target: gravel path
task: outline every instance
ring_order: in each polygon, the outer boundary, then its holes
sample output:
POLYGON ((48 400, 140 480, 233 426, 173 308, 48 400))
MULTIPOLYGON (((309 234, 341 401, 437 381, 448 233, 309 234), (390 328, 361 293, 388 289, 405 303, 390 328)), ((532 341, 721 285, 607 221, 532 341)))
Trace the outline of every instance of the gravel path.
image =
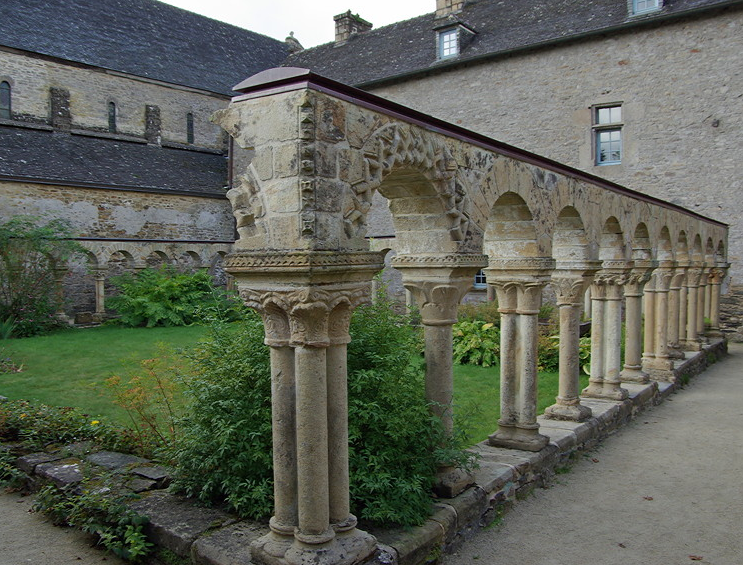
POLYGON ((730 344, 730 355, 698 377, 684 390, 671 396, 665 403, 647 412, 574 465, 569 473, 557 476, 557 485, 541 490, 506 514, 501 524, 480 532, 457 553, 445 559, 445 565, 499 564, 538 565, 672 565, 699 563, 709 565, 743 565, 743 352, 743 344, 730 344))
POLYGON ((43 514, 31 513, 32 497, 22 497, 17 494, 5 494, 0 497, 0 565, 24 565, 28 564, 39 565, 99 565, 104 563, 108 565, 125 565, 126 562, 118 559, 104 551, 91 546, 90 538, 81 533, 68 528, 56 527, 46 520, 43 514))

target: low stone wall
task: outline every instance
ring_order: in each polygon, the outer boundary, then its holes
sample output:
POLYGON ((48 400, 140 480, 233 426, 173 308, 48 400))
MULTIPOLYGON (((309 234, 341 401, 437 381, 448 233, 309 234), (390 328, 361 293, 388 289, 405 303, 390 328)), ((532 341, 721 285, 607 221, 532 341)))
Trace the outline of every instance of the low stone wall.
MULTIPOLYGON (((556 474, 569 465, 576 456, 596 446, 599 442, 625 425, 645 409, 657 404, 727 353, 727 341, 715 338, 699 352, 690 352, 685 360, 677 361, 674 370, 678 377, 675 382, 651 382, 647 384, 622 384, 630 393, 629 399, 622 401, 583 399, 582 403, 592 408, 593 417, 582 423, 538 418, 541 432, 550 438, 549 445, 537 453, 493 447, 483 441, 472 448, 480 457, 480 465, 474 476, 474 484, 456 498, 439 500, 431 517, 422 526, 405 529, 365 528, 377 537, 380 547, 368 565, 419 565, 439 562, 443 555, 454 552, 480 529, 493 523, 515 504, 539 487, 548 486, 556 474)), ((168 471, 140 458, 108 452, 97 452, 84 445, 67 447, 54 453, 29 454, 18 459, 18 466, 28 474, 31 486, 47 480, 61 486, 82 480, 82 463, 101 466, 111 471, 142 497, 131 505, 139 513, 150 517, 147 534, 157 546, 197 565, 232 565, 250 563, 250 542, 267 533, 267 525, 239 519, 223 510, 197 507, 192 501, 167 491, 168 471)))

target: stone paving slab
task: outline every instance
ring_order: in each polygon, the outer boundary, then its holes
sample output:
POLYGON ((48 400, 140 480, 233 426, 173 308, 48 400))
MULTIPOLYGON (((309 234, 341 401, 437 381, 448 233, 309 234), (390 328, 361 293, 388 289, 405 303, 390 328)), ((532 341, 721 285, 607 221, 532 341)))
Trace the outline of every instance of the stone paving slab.
POLYGON ((130 504, 131 508, 141 514, 149 517, 150 521, 146 528, 146 532, 152 541, 158 545, 166 548, 180 556, 187 558, 190 554, 191 546, 196 539, 207 531, 216 529, 235 522, 234 518, 228 514, 218 509, 197 507, 188 499, 165 492, 155 491, 130 504))
POLYGON ((240 522, 203 535, 194 542, 191 549, 191 555, 193 562, 199 565, 244 565, 250 563, 251 555, 250 543, 269 532, 269 527, 249 522, 240 522))

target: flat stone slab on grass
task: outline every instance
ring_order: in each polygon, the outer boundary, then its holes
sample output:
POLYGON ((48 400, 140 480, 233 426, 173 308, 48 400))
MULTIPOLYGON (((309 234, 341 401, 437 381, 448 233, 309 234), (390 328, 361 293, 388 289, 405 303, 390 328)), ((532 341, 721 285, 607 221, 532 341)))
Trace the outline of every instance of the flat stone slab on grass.
POLYGON ((192 560, 199 565, 244 565, 250 563, 251 557, 251 551, 250 546, 251 542, 268 533, 269 529, 267 525, 265 526, 249 522, 241 522, 204 535, 194 542, 191 551, 192 560))
POLYGON ((198 537, 211 529, 222 527, 234 522, 234 518, 221 510, 194 506, 193 502, 182 497, 164 492, 153 492, 130 504, 131 508, 143 515, 148 516, 150 521, 146 529, 147 534, 153 542, 172 551, 182 557, 189 557, 191 546, 198 537))
POLYGON ((101 466, 110 470, 117 470, 132 465, 141 465, 149 462, 147 459, 125 454, 108 451, 102 451, 88 455, 85 459, 89 462, 101 466))
POLYGON ((39 464, 36 467, 35 473, 39 476, 47 479, 53 482, 57 487, 61 488, 82 481, 84 477, 81 466, 81 461, 76 459, 67 459, 59 461, 39 464))
POLYGON ((18 458, 16 462, 17 467, 22 471, 28 474, 33 474, 38 465, 51 462, 58 461, 64 458, 62 455, 57 455, 41 452, 43 453, 34 453, 27 455, 18 458))

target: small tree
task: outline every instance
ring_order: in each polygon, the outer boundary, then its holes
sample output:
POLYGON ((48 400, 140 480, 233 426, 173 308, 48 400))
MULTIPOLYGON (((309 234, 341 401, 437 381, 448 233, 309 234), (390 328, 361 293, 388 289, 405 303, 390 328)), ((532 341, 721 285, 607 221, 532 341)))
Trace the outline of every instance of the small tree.
POLYGON ((64 267, 71 256, 81 251, 80 247, 72 238, 72 227, 66 220, 54 219, 45 223, 42 219, 30 216, 19 216, 0 224, 0 321, 12 327, 13 337, 24 337, 40 334, 60 324, 55 315, 62 305, 62 297, 56 284, 55 269, 64 267))

